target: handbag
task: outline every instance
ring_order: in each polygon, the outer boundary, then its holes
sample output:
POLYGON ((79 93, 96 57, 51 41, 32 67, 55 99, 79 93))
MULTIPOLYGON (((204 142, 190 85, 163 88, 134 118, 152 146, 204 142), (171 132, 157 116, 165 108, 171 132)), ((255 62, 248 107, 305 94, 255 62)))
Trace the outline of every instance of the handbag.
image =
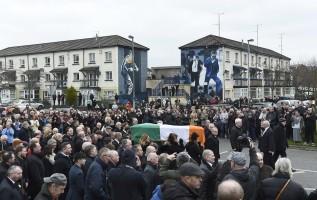
POLYGON ((289 181, 287 181, 279 192, 275 199, 275 200, 279 200, 281 195, 289 183, 290 181, 290 179, 287 180, 289 181))

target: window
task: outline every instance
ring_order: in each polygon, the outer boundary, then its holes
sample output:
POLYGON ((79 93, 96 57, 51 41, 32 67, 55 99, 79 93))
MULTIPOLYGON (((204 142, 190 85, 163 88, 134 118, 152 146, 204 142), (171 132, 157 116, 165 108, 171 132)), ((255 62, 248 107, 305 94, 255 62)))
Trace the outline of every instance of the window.
POLYGON ((278 67, 279 63, 278 58, 276 61, 276 67, 278 67))
POLYGON ((45 80, 48 81, 52 80, 51 79, 50 74, 46 74, 45 76, 45 80))
POLYGON ((112 81, 112 71, 106 71, 106 81, 112 81))
POLYGON ((25 60, 24 59, 20 59, 20 68, 25 68, 25 60))
POLYGON ((229 77, 229 71, 225 71, 224 76, 226 80, 227 80, 231 79, 229 77))
POLYGON ((26 82, 25 77, 25 75, 22 75, 20 76, 21 82, 26 82))
POLYGON ((238 60, 239 54, 237 53, 235 53, 235 64, 239 64, 239 58, 238 60))
POLYGON ((230 51, 226 51, 226 62, 230 62, 230 51))
POLYGON ((264 58, 264 63, 263 61, 264 66, 267 66, 267 58, 264 58))
POLYGON ((45 66, 48 67, 50 66, 50 57, 45 57, 45 66))
POLYGON ((261 57, 258 57, 258 66, 261 66, 261 57))
POLYGON ((64 64, 64 56, 59 56, 59 65, 63 66, 64 64))
POLYGON ((73 81, 79 81, 79 73, 73 73, 73 81))
POLYGON ((114 91, 105 91, 105 96, 109 98, 116 96, 114 95, 114 91))
POLYGON ((31 66, 33 67, 37 67, 37 58, 32 58, 33 65, 31 66))
POLYGON ((73 63, 74 65, 78 65, 79 63, 79 55, 78 54, 74 54, 73 57, 73 63))
POLYGON ((112 62, 112 52, 110 51, 106 52, 105 53, 105 62, 112 62))
POLYGON ((2 61, 0 61, 0 69, 2 69, 2 61))
POLYGON ((9 68, 13 68, 14 67, 14 63, 13 60, 10 59, 9 62, 9 68))
POLYGON ((281 66, 283 69, 284 65, 284 62, 282 60, 281 62, 281 66))
POLYGON ((270 67, 273 67, 273 59, 271 59, 270 63, 270 67))
POLYGON ((251 65, 254 66, 254 56, 251 56, 251 65))
POLYGON ((50 91, 43 91, 44 97, 45 98, 49 98, 51 96, 49 92, 50 91))
POLYGON ((247 65, 247 54, 244 54, 244 60, 243 64, 246 65, 247 65))
POLYGON ((89 53, 89 64, 95 64, 95 53, 89 53))

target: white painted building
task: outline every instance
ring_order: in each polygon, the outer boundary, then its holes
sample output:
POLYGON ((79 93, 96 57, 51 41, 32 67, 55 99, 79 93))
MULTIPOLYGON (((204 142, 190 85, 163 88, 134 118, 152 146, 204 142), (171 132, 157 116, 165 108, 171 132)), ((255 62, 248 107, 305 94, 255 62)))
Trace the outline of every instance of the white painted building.
MULTIPOLYGON (((91 94, 98 100, 105 99, 113 99, 115 94, 122 95, 126 95, 126 77, 122 71, 125 58, 131 54, 132 41, 119 36, 118 35, 57 42, 30 45, 13 47, 9 47, 0 51, 0 60, 1 82, 0 86, 1 101, 4 102, 10 100, 22 98, 29 98, 29 89, 30 91, 31 99, 51 99, 53 94, 63 94, 66 88, 73 86, 82 97, 81 104, 86 104, 91 94)), ((145 84, 147 69, 147 54, 148 48, 134 42, 135 54, 135 63, 139 69, 136 73, 136 94, 141 93, 146 91, 145 84)))
POLYGON ((281 96, 294 97, 295 93, 295 90, 292 86, 292 79, 289 68, 291 59, 274 51, 266 48, 250 45, 250 53, 248 53, 248 45, 249 44, 233 40, 212 35, 207 36, 180 47, 181 51, 181 64, 184 69, 183 72, 188 73, 193 56, 196 56, 203 64, 212 51, 216 53, 219 65, 219 71, 217 75, 221 81, 222 91, 221 96, 225 98, 237 99, 241 97, 248 97, 248 71, 250 74, 250 97, 254 99, 262 99, 265 97, 281 96))

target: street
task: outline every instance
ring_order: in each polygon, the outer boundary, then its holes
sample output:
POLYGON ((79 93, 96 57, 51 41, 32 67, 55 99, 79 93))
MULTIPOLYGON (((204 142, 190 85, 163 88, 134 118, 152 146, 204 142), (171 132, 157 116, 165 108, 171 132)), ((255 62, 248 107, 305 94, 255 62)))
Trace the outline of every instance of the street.
MULTIPOLYGON (((317 156, 316 151, 309 151, 293 149, 288 149, 287 152, 287 157, 290 158, 290 159, 292 163, 292 167, 297 170, 296 171, 293 176, 293 180, 302 185, 308 193, 309 193, 317 188, 317 156)), ((220 139, 220 144, 221 160, 226 160, 226 159, 229 154, 231 150, 231 148, 230 143, 228 139, 220 139)), ((245 149, 242 151, 248 155, 248 150, 245 149)))

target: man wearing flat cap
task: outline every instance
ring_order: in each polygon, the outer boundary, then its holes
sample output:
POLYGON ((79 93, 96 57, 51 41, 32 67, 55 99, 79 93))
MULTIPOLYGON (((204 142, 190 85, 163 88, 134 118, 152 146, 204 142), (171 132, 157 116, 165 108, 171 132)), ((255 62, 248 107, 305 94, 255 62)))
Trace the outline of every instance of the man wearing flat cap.
POLYGON ((34 200, 58 200, 59 196, 64 193, 64 189, 65 189, 67 183, 67 179, 65 175, 60 173, 55 173, 50 176, 51 177, 46 177, 44 178, 44 182, 42 186, 41 190, 35 198, 34 200))
POLYGON ((179 168, 180 180, 176 182, 171 184, 163 190, 162 191, 164 200, 195 200, 199 198, 199 194, 198 191, 200 188, 202 180, 204 173, 200 168, 199 166, 193 163, 188 162, 184 164, 179 168))
POLYGON ((257 157, 253 142, 251 142, 250 145, 250 149, 249 153, 250 157, 250 164, 249 168, 245 166, 247 160, 245 154, 241 152, 233 152, 231 158, 231 170, 232 170, 229 174, 224 177, 223 181, 228 180, 234 180, 238 182, 242 187, 245 195, 245 199, 251 200, 255 200, 256 198, 256 183, 258 182, 259 176, 259 167, 257 161, 257 157))
POLYGON ((286 134, 286 128, 285 130, 286 123, 286 119, 284 118, 280 118, 279 121, 278 125, 277 125, 273 128, 273 132, 275 147, 273 158, 274 163, 276 162, 279 157, 279 156, 284 157, 286 157, 286 149, 288 146, 288 144, 286 134))

